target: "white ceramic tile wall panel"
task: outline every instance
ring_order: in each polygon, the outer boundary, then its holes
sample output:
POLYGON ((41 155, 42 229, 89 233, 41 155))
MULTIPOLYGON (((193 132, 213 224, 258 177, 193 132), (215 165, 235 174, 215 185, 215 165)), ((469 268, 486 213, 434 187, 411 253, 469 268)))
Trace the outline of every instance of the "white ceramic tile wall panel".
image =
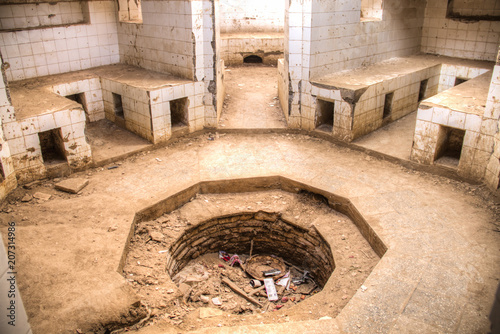
POLYGON ((385 9, 388 13, 387 17, 381 22, 366 22, 360 23, 360 3, 354 2, 344 3, 315 1, 313 7, 311 53, 311 77, 368 64, 396 56, 402 56, 414 53, 419 50, 420 37, 419 29, 422 25, 422 21, 418 16, 423 17, 423 8, 422 4, 409 1, 404 1, 399 4, 397 9, 390 8, 388 3, 385 9), (401 8, 408 7, 408 13, 412 13, 412 5, 416 11, 413 17, 399 15, 401 8), (395 15, 390 15, 392 11, 395 15))
POLYGON ((192 29, 192 21, 189 1, 174 1, 170 2, 160 1, 148 1, 142 3, 143 24, 118 23, 118 36, 121 59, 124 63, 164 73, 170 73, 185 78, 192 79, 194 72, 193 64, 192 29))
POLYGON ((70 3, 66 2, 52 3, 51 4, 47 3, 28 4, 9 4, 0 6, 0 29, 4 30, 9 29, 17 29, 34 28, 42 26, 51 26, 65 24, 72 24, 84 22, 84 7, 85 3, 80 3, 76 2, 70 3))
POLYGON ((57 74, 65 72, 89 68, 95 65, 104 65, 118 62, 118 43, 116 29, 116 24, 113 20, 102 23, 96 23, 92 21, 101 13, 113 19, 115 5, 113 1, 89 2, 91 25, 76 25, 61 27, 0 33, 2 45, 0 44, 5 60, 10 66, 6 73, 9 80, 17 80, 51 74, 57 74), (93 53, 89 52, 92 47, 93 53))
POLYGON ((252 1, 240 0, 219 0, 220 18, 220 28, 222 33, 231 32, 278 32, 283 31, 284 23, 285 1, 279 1, 257 0, 252 1))
MULTIPOLYGON (((434 53, 449 56, 470 59, 489 60, 494 62, 500 41, 500 21, 480 21, 454 20, 446 18, 447 4, 448 0, 438 0, 428 2, 425 13, 424 26, 422 32, 421 51, 429 53, 434 53)), ((475 2, 473 6, 476 10, 479 8, 475 2)))

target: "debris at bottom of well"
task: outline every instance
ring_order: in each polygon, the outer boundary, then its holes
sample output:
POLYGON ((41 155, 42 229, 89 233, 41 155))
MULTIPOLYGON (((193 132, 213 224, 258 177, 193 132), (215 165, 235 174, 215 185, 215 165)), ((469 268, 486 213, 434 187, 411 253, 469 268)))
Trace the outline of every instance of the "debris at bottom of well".
POLYGON ((255 255, 251 257, 245 254, 241 254, 236 257, 232 254, 223 252, 207 254, 193 260, 174 276, 173 280, 179 288, 180 304, 185 301, 189 308, 206 307, 210 305, 228 313, 238 314, 253 313, 259 313, 289 308, 320 291, 321 287, 318 287, 308 271, 293 265, 288 265, 279 257, 268 255, 255 255), (300 286, 293 284, 293 280, 300 282, 300 286), (237 258, 239 262, 234 261, 237 258))

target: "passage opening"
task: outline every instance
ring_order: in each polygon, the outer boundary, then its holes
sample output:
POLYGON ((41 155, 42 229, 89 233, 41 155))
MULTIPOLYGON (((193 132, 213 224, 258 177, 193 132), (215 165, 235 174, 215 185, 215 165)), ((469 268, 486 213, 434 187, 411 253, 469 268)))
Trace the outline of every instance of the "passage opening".
POLYGON ((178 99, 170 101, 171 123, 172 127, 182 127, 188 125, 188 112, 189 100, 186 96, 185 98, 178 99))
POLYGON ((317 130, 328 132, 333 132, 334 116, 334 106, 335 106, 334 102, 327 101, 325 100, 317 99, 316 110, 315 126, 317 130))
POLYGON ((392 112, 392 108, 394 93, 392 92, 387 94, 386 93, 385 98, 383 112, 383 119, 385 119, 391 116, 392 112))
POLYGON ((249 55, 251 56, 247 56, 243 58, 244 63, 263 63, 263 61, 262 57, 255 55, 249 55))
POLYGON ((47 131, 38 133, 42 155, 42 158, 45 164, 54 164, 66 162, 66 159, 64 147, 64 143, 62 137, 61 128, 51 130, 47 131))
POLYGON ((455 167, 458 166, 461 155, 465 133, 465 130, 458 129, 449 127, 441 126, 440 131, 438 137, 435 160, 440 163, 453 166, 455 167))
POLYGON ((113 99, 113 104, 114 112, 115 116, 119 117, 123 119, 124 119, 124 113, 123 108, 122 99, 121 95, 114 93, 112 93, 113 99))
POLYGON ((460 77, 456 77, 455 81, 454 86, 456 86, 465 82, 469 80, 470 79, 460 77))
POLYGON ((427 79, 420 81, 420 86, 418 100, 419 102, 423 100, 425 97, 425 96, 427 89, 428 83, 428 79, 427 79))
POLYGON ((83 107, 85 114, 86 122, 89 123, 89 117, 88 113, 86 100, 85 97, 85 93, 76 93, 78 94, 74 94, 65 96, 67 98, 78 103, 83 107))

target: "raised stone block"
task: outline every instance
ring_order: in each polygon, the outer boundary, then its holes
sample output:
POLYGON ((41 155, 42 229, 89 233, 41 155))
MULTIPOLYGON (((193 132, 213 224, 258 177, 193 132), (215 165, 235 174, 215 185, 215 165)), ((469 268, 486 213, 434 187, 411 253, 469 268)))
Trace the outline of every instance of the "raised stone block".
POLYGON ((55 183, 55 188, 62 191, 70 193, 76 194, 89 184, 89 180, 88 179, 78 178, 70 178, 72 179, 67 179, 56 184, 55 183))

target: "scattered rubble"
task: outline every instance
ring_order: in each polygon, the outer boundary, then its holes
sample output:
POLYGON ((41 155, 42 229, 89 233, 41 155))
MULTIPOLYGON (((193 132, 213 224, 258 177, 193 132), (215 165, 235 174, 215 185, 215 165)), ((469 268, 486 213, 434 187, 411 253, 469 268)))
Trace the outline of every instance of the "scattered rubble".
POLYGON ((40 192, 36 192, 33 196, 35 199, 39 199, 40 200, 45 201, 49 200, 52 196, 49 194, 40 192))

